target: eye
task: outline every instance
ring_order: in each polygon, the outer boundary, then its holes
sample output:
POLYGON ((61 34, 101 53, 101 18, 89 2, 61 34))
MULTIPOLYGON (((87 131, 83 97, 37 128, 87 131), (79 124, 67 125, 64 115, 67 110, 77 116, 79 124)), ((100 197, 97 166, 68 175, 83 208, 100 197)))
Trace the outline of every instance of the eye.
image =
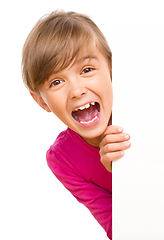
POLYGON ((94 68, 90 67, 88 67, 84 69, 81 74, 89 73, 90 72, 94 70, 94 68))
POLYGON ((50 84, 50 88, 58 85, 64 82, 63 80, 55 80, 50 84))

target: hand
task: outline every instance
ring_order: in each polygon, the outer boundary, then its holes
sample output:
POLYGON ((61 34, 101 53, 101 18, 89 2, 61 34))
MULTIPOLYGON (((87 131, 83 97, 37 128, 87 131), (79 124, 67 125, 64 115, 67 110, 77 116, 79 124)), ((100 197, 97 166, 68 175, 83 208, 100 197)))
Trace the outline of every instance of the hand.
POLYGON ((102 140, 100 143, 100 149, 99 153, 101 158, 101 161, 102 163, 109 172, 112 172, 112 161, 118 160, 124 156, 124 150, 128 149, 131 145, 131 144, 128 140, 130 139, 130 135, 125 133, 123 133, 123 129, 121 127, 114 125, 109 125, 103 134, 102 139, 102 140))

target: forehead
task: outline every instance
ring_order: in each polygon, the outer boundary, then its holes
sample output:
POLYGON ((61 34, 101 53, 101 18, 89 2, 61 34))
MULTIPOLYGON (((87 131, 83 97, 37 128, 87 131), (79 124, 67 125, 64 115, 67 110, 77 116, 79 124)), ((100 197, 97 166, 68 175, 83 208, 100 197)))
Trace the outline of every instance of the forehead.
POLYGON ((73 65, 85 63, 87 62, 87 63, 93 60, 95 60, 94 62, 100 63, 99 64, 103 62, 104 65, 104 63, 108 65, 108 66, 110 70, 110 62, 107 56, 103 54, 103 53, 99 48, 97 45, 93 45, 89 48, 88 46, 83 48, 81 48, 81 49, 77 55, 67 68, 71 68, 73 65))
POLYGON ((87 46, 81 47, 81 48, 77 54, 74 58, 70 65, 72 66, 73 65, 77 63, 81 63, 85 61, 85 60, 89 60, 94 59, 98 60, 98 55, 100 54, 98 48, 93 44, 89 46, 87 46))
POLYGON ((98 48, 97 46, 92 45, 89 49, 88 45, 87 47, 82 47, 78 53, 74 58, 70 64, 66 67, 65 68, 58 71, 57 72, 55 68, 52 73, 57 73, 62 72, 62 71, 67 69, 67 70, 73 67, 73 66, 85 64, 91 62, 89 61, 93 61, 99 63, 100 63, 103 57, 105 60, 105 58, 98 48))

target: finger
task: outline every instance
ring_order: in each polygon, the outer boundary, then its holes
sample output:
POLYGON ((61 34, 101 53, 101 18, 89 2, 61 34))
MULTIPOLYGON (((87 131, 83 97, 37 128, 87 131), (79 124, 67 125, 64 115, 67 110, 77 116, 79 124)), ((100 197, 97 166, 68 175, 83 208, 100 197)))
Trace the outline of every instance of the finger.
POLYGON ((123 128, 117 125, 111 125, 107 127, 103 134, 103 136, 110 134, 122 133, 123 132, 123 128))
POLYGON ((112 162, 117 160, 121 158, 125 155, 124 151, 119 151, 121 152, 109 153, 105 155, 101 158, 101 161, 105 168, 110 172, 112 172, 112 162))
POLYGON ((99 152, 100 156, 102 156, 108 153, 114 152, 127 150, 129 147, 130 149, 131 143, 128 141, 120 143, 114 143, 105 145, 99 152))
POLYGON ((126 141, 130 139, 130 135, 126 133, 122 133, 120 134, 116 134, 106 135, 102 140, 100 143, 100 148, 101 148, 107 144, 112 143, 122 142, 126 141))
POLYGON ((107 171, 112 173, 112 163, 109 164, 109 163, 106 164, 102 163, 107 170, 107 171))

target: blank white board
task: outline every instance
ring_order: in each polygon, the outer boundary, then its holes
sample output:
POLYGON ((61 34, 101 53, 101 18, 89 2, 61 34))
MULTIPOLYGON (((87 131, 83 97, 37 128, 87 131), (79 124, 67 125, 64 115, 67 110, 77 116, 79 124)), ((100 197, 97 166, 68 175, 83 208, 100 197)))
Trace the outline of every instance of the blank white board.
POLYGON ((164 144, 164 95, 163 91, 164 87, 164 24, 156 23, 154 24, 113 24, 113 32, 112 36, 113 42, 113 80, 114 96, 113 119, 113 124, 121 125, 131 136, 131 141, 132 145, 123 158, 113 164, 113 240, 145 240, 164 239, 164 144))

